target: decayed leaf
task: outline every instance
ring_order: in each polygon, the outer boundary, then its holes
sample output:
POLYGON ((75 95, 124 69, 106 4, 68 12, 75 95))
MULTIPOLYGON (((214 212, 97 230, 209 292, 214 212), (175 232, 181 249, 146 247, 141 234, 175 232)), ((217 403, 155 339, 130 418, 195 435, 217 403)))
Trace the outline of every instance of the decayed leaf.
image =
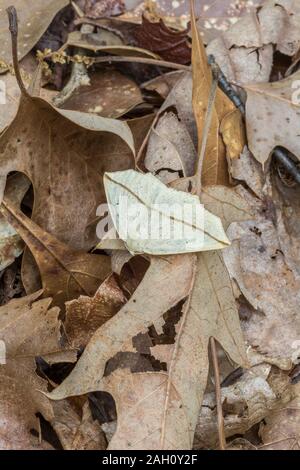
POLYGON ((166 99, 170 93, 173 88, 180 79, 182 79, 184 72, 180 71, 175 71, 166 73, 155 78, 142 84, 142 88, 150 91, 154 91, 159 94, 162 98, 166 99))
POLYGON ((124 295, 113 275, 103 282, 93 297, 81 296, 77 299, 66 303, 66 311, 65 330, 70 344, 75 347, 86 346, 92 336, 100 326, 116 314, 118 310, 122 307, 126 300, 124 295))
POLYGON ((87 86, 82 86, 77 89, 68 100, 64 102, 63 108, 96 114, 104 117, 115 118, 122 116, 144 101, 139 88, 134 81, 115 70, 109 71, 98 72, 90 74, 90 84, 87 86))
POLYGON ((65 300, 71 300, 78 297, 80 294, 93 295, 96 291, 100 284, 107 276, 110 272, 110 265, 109 258, 103 255, 96 255, 88 254, 83 251, 75 251, 53 237, 42 229, 13 205, 10 200, 5 198, 2 203, 0 210, 8 222, 14 227, 28 247, 34 257, 40 272, 45 296, 53 295, 53 303, 63 308, 65 300))
MULTIPOLYGON (((42 356, 50 362, 65 362, 69 360, 59 344, 61 336, 60 331, 61 323, 58 319, 59 312, 58 308, 49 309, 52 299, 36 300, 40 297, 41 291, 30 296, 11 301, 0 309, 0 338, 6 349, 6 364, 0 363, 0 402, 1 406, 0 449, 30 449, 38 446, 30 432, 31 429, 38 429, 36 413, 41 413, 46 420, 50 421, 54 417, 51 403, 39 390, 47 391, 47 383, 36 374, 35 356, 42 356)), ((3 346, 0 352, 3 353, 3 346)))
POLYGON ((250 149, 254 156, 263 166, 269 158, 275 147, 280 146, 287 148, 292 153, 300 160, 299 124, 300 116, 300 104, 293 100, 293 93, 295 93, 295 88, 293 84, 300 82, 300 72, 297 72, 286 79, 276 82, 252 85, 247 85, 245 88, 247 92, 246 115, 248 141, 250 149))
POLYGON ((106 173, 104 177, 105 189, 110 212, 112 219, 121 239, 123 239, 130 253, 145 253, 155 255, 175 254, 222 249, 227 245, 227 238, 222 226, 220 219, 211 214, 200 205, 198 197, 168 188, 150 173, 144 175, 133 170, 129 170, 124 172, 106 173), (122 204, 122 200, 126 202, 126 210, 122 204))
POLYGON ((264 444, 261 448, 261 450, 300 450, 300 442, 299 444, 300 434, 300 386, 298 383, 293 389, 294 398, 288 403, 282 406, 278 410, 274 410, 270 415, 266 417, 260 428, 260 435, 264 444))
POLYGON ((33 2, 29 0, 14 0, 13 2, 10 0, 1 0, 0 19, 0 60, 10 64, 11 60, 11 40, 7 22, 7 16, 5 10, 13 3, 18 13, 19 25, 19 59, 22 59, 35 45, 46 30, 57 12, 67 5, 69 4, 68 0, 50 0, 46 2, 43 0, 36 0, 33 2))
POLYGON ((77 365, 65 381, 50 394, 52 399, 59 400, 67 396, 84 394, 90 391, 101 390, 103 386, 102 381, 106 363, 113 356, 127 347, 128 341, 142 331, 147 331, 147 328, 157 321, 166 312, 187 296, 190 290, 193 277, 193 263, 191 263, 191 255, 182 255, 180 256, 168 257, 168 259, 157 257, 151 259, 151 264, 142 281, 128 302, 117 314, 98 329, 87 346, 77 365), (163 296, 158 296, 156 292, 164 292, 163 296))
MULTIPOLYGON (((23 252, 24 244, 18 234, 2 215, 0 217, 0 271, 4 270, 8 266, 23 252)), ((8 180, 6 191, 7 195, 13 200, 16 206, 20 206, 23 198, 30 186, 30 182, 26 176, 21 174, 17 174, 11 176, 8 180)))
POLYGON ((144 161, 144 165, 146 169, 155 175, 166 184, 176 179, 183 173, 183 176, 193 176, 195 169, 197 156, 195 148, 190 135, 184 123, 180 122, 174 113, 170 112, 166 112, 159 120, 156 127, 152 131, 149 138, 147 150, 144 161))
POLYGON ((276 186, 274 183, 272 194, 276 209, 277 221, 277 228, 280 246, 284 254, 287 265, 292 269, 297 279, 300 279, 300 195, 300 189, 299 185, 292 184, 291 186, 285 184, 278 178, 276 178, 276 186))
POLYGON ((167 27, 162 19, 154 22, 150 20, 143 14, 142 21, 142 25, 137 27, 134 31, 134 36, 139 46, 143 48, 148 49, 157 54, 162 58, 169 61, 184 64, 190 63, 191 59, 191 48, 188 39, 188 30, 179 31, 175 31, 167 27))
POLYGON ((251 345, 266 356, 291 359, 295 352, 294 347, 299 338, 300 333, 299 314, 299 298, 300 280, 296 279, 293 272, 287 265, 280 247, 276 230, 271 220, 260 217, 251 222, 247 222, 240 224, 235 224, 229 229, 228 234, 233 244, 224 253, 224 258, 232 279, 236 280, 240 290, 249 303, 242 309, 244 320, 242 324, 245 337, 251 345))
POLYGON ((296 0, 266 0, 263 5, 242 18, 227 31, 211 42, 208 47, 208 54, 213 54, 229 81, 247 84, 245 83, 268 82, 272 70, 274 49, 289 56, 293 56, 299 48, 300 44, 299 22, 300 12, 299 2, 296 0))
MULTIPOLYGON (((226 116, 233 111, 236 111, 234 105, 220 89, 218 88, 215 102, 213 105, 213 114, 206 147, 202 170, 202 181, 203 185, 219 184, 227 184, 228 180, 228 173, 225 147, 220 134, 220 127, 221 123, 226 116)), ((192 29, 192 56, 193 78, 193 107, 198 130, 198 144, 200 148, 202 142, 205 122, 209 101, 212 83, 212 73, 207 61, 207 56, 199 31, 198 31, 193 7, 194 3, 192 1, 192 15, 191 19, 192 29)), ((243 142, 240 152, 245 144, 243 142)))

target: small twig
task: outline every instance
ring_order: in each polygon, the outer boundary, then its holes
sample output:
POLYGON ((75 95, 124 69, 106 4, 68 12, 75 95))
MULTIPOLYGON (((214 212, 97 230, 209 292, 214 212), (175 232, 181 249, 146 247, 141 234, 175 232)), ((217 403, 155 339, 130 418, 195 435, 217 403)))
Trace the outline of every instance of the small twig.
POLYGON ((6 9, 9 21, 9 28, 11 35, 12 50, 12 54, 14 70, 17 82, 21 92, 24 96, 31 97, 26 88, 23 81, 20 70, 19 66, 18 53, 18 19, 16 10, 14 6, 11 6, 6 9))
POLYGON ((104 56, 102 57, 97 57, 93 59, 93 63, 118 62, 128 62, 145 64, 158 66, 160 67, 164 67, 176 70, 191 71, 191 67, 176 63, 156 59, 140 57, 114 56, 104 56))
POLYGON ((212 358, 213 367, 214 371, 215 389, 216 400, 217 412, 218 430, 220 450, 226 450, 226 440, 225 433, 224 420, 222 406, 221 388, 220 379, 219 367, 215 340, 212 336, 210 339, 210 346, 212 358))

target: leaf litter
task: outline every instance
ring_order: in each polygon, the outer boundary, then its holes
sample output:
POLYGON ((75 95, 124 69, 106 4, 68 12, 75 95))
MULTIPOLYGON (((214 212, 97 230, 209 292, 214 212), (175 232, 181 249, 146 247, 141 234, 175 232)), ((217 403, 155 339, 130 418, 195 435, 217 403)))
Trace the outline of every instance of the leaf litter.
POLYGON ((0 308, 0 417, 0 449, 129 450, 127 449, 235 449, 290 450, 299 448, 299 207, 299 92, 299 8, 296 1, 243 2, 239 11, 228 2, 144 2, 134 1, 50 2, 29 6, 25 0, 15 0, 16 12, 5 3, 0 12, 0 65, 7 96, 0 122, 0 213, 0 292, 4 303, 0 308), (197 225, 193 215, 181 212, 185 204, 202 209, 203 221, 197 225), (186 238, 185 226, 196 228, 193 240, 186 238), (126 217, 119 202, 124 198, 128 202, 126 217), (150 231, 149 220, 155 220, 155 239, 150 231), (102 410, 100 421, 95 419, 95 407, 102 410), (167 211, 174 205, 181 215, 167 211), (55 431, 56 443, 49 437, 55 431))

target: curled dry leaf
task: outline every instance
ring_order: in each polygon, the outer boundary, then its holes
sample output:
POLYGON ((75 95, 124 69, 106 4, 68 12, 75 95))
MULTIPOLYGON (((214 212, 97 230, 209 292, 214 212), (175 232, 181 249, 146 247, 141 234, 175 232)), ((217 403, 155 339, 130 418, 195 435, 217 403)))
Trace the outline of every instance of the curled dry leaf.
POLYGON ((0 166, 1 184, 0 193, 3 193, 7 174, 12 171, 19 171, 25 173, 33 183, 35 198, 33 210, 33 220, 62 241, 69 243, 74 248, 91 248, 95 241, 95 235, 90 224, 95 223, 95 214, 97 206, 106 200, 101 182, 103 169, 129 168, 132 164, 134 144, 132 133, 126 123, 90 114, 67 110, 57 110, 40 98, 32 98, 23 96, 15 119, 10 126, 0 137, 0 166), (122 156, 121 161, 115 158, 116 147, 122 156))
MULTIPOLYGON (((102 183, 102 171, 131 167, 133 163, 133 133, 136 137, 135 143, 138 148, 149 125, 149 118, 136 119, 130 124, 132 132, 126 123, 84 113, 67 110, 56 110, 42 99, 22 97, 18 113, 12 124, 1 136, 0 145, 2 152, 0 161, 2 192, 8 172, 17 170, 26 173, 33 183, 35 195, 35 201, 33 209, 33 218, 39 225, 75 249, 91 248, 96 242, 95 226, 97 222, 95 216, 97 206, 106 200, 102 183), (115 159, 116 151, 123 159, 115 159), (93 132, 102 129, 103 132, 93 132), (64 135, 60 132, 63 127, 64 135)), ((27 291, 32 291, 32 274, 29 283, 25 282, 27 291)), ((23 261, 24 270, 28 262, 27 255, 23 261)))
MULTIPOLYGON (((291 399, 293 394, 288 375, 277 371, 276 368, 270 372, 270 366, 260 365, 252 368, 242 374, 241 378, 231 385, 221 389, 224 418, 225 433, 227 438, 236 435, 242 435, 262 420, 271 413, 283 404, 288 407, 288 403, 291 399)), ((204 397, 203 404, 196 429, 195 433, 194 448, 197 449, 217 448, 218 443, 216 406, 214 393, 207 393, 204 397)))
POLYGON ((255 158, 263 165, 266 163, 275 147, 279 146, 284 147, 295 155, 300 160, 299 124, 300 116, 300 103, 292 97, 299 92, 295 88, 294 84, 300 83, 300 71, 296 73, 285 79, 277 82, 249 85, 245 87, 247 94, 246 112, 247 132, 249 147, 255 158))
POLYGON ((300 44, 299 20, 300 14, 299 2, 296 0, 266 0, 263 5, 242 18, 227 31, 211 42, 208 47, 208 53, 213 54, 229 81, 243 83, 268 82, 271 73, 273 62, 273 53, 274 49, 289 56, 293 56, 298 51, 300 44))
POLYGON ((96 114, 104 117, 115 118, 122 116, 144 101, 139 88, 134 81, 115 70, 111 71, 98 71, 90 75, 90 84, 87 86, 82 86, 77 89, 68 100, 64 102, 63 108, 67 109, 96 114))
POLYGON ((265 177, 261 166, 254 158, 246 146, 243 151, 238 158, 230 160, 230 165, 229 170, 232 177, 233 178, 239 181, 244 181, 247 185, 253 192, 258 198, 263 199, 264 193, 263 189, 265 177))
POLYGON ((35 0, 34 2, 21 0, 1 0, 0 21, 0 62, 3 61, 7 63, 11 63, 11 40, 9 31, 7 25, 7 17, 4 11, 13 3, 18 13, 19 23, 19 52, 18 57, 20 61, 36 44, 48 27, 57 12, 69 4, 69 0, 49 0, 46 4, 44 0, 35 0))
POLYGON ((173 88, 180 79, 182 79, 184 72, 180 71, 172 71, 174 72, 169 72, 154 78, 154 79, 150 80, 142 85, 142 89, 143 88, 150 91, 154 91, 159 94, 162 98, 166 99, 170 93, 173 88))
POLYGON ((60 306, 63 310, 65 301, 77 298, 80 294, 93 295, 96 291, 99 285, 107 276, 110 272, 110 263, 109 258, 103 255, 96 255, 88 254, 83 251, 77 251, 73 250, 42 229, 13 205, 13 203, 6 197, 0 207, 0 211, 9 223, 14 227, 28 247, 34 257, 40 272, 45 296, 53 295, 53 304, 60 306))
MULTIPOLYGON (((203 164, 202 169, 202 181, 203 185, 224 184, 228 184, 228 171, 226 157, 226 150, 220 132, 220 128, 221 124, 224 119, 234 119, 235 114, 238 112, 233 104, 227 96, 218 88, 215 103, 210 104, 213 108, 211 125, 209 131, 203 164)), ((198 132, 198 143, 199 149, 204 136, 204 131, 209 102, 209 98, 212 85, 212 71, 208 64, 206 52, 199 32, 197 27, 194 10, 192 7, 192 16, 191 20, 192 28, 192 56, 193 78, 193 106, 198 132)), ((236 140, 234 154, 237 156, 243 149, 244 145, 244 141, 236 140)), ((234 134, 233 130, 228 131, 228 128, 235 128, 235 123, 228 124, 223 124, 223 131, 229 132, 229 136, 234 134)), ((227 133, 226 140, 232 145, 227 133)), ((233 151, 231 146, 230 152, 233 151)))
POLYGON ((106 173, 104 177, 104 182, 110 214, 116 229, 131 253, 145 253, 155 255, 165 255, 222 249, 227 245, 228 241, 219 218, 205 210, 201 205, 197 196, 193 196, 167 187, 151 174, 144 175, 133 170, 129 170, 124 172, 106 173), (127 210, 122 207, 122 200, 126 202, 127 210))
POLYGON ((50 422, 58 436, 61 444, 65 450, 105 450, 107 446, 105 436, 98 422, 93 420, 88 402, 83 405, 81 419, 78 414, 67 400, 63 400, 59 402, 52 402, 53 407, 54 417, 50 422))
POLYGON ((171 62, 175 62, 183 64, 188 64, 191 60, 191 47, 188 40, 188 29, 181 31, 174 31, 167 26, 162 19, 153 22, 143 15, 142 20, 142 24, 134 30, 134 36, 137 42, 137 45, 143 48, 148 49, 157 54, 163 59, 171 62))
POLYGON ((178 178, 182 173, 185 177, 194 175, 197 156, 195 148, 190 135, 184 123, 180 121, 174 113, 170 112, 166 112, 159 120, 156 126, 152 131, 149 138, 147 149, 144 161, 145 168, 166 184, 178 178))
POLYGON ((122 291, 118 285, 114 277, 112 275, 102 283, 93 297, 81 296, 77 299, 66 303, 66 309, 65 330, 69 341, 71 345, 78 348, 86 345, 98 328, 116 314, 125 303, 126 299, 122 291))
POLYGON ((51 421, 53 417, 53 411, 51 403, 39 390, 47 391, 47 382, 37 375, 35 371, 36 367, 35 358, 40 355, 51 363, 75 361, 76 357, 68 352, 64 352, 60 344, 61 336, 60 331, 61 323, 58 319, 59 309, 55 307, 50 309, 51 299, 37 300, 41 296, 41 291, 29 296, 11 301, 0 309, 0 339, 5 345, 6 361, 0 365, 0 398, 1 404, 0 449, 32 449, 39 446, 30 432, 31 429, 38 429, 37 413, 41 413, 46 420, 51 421))

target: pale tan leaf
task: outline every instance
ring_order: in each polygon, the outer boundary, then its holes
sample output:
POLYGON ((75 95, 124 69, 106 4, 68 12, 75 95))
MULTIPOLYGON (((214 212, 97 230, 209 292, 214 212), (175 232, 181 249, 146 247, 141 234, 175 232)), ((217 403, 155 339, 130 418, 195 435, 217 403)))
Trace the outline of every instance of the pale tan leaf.
POLYGON ((300 119, 300 102, 293 99, 293 94, 297 92, 293 84, 300 84, 300 72, 297 72, 287 78, 277 82, 248 85, 245 88, 247 92, 246 115, 248 141, 250 150, 256 159, 263 165, 266 163, 275 147, 280 146, 284 147, 295 155, 300 161, 299 117, 300 119))
POLYGON ((124 233, 127 229, 125 243, 130 253, 145 253, 155 255, 174 254, 221 249, 227 245, 227 238, 219 218, 204 210, 198 222, 196 213, 203 210, 200 204, 198 197, 168 188, 150 173, 145 175, 132 170, 123 172, 105 173, 104 181, 110 213, 116 228, 119 232, 120 238, 124 237, 124 233), (126 201, 127 207, 126 213, 122 208, 121 200, 126 201), (190 234, 185 236, 184 230, 189 228, 190 234), (164 235, 164 231, 170 230, 170 235, 164 235), (185 209, 190 206, 190 211, 185 209))

